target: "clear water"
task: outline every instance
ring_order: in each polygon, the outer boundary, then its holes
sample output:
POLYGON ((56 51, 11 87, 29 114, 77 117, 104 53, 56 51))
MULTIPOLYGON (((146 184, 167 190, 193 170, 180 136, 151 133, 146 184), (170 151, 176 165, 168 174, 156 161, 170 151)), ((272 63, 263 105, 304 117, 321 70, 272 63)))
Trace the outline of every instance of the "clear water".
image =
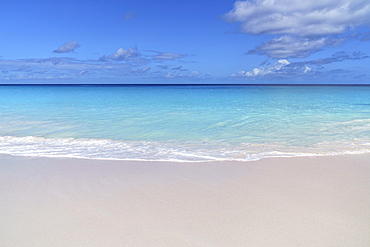
POLYGON ((136 86, 88 85, 55 85, 19 86, 2 85, 0 89, 0 153, 16 155, 47 156, 61 156, 104 159, 196 161, 217 160, 253 160, 265 157, 339 154, 346 153, 363 153, 370 152, 370 86, 270 86, 206 85, 188 86, 160 85, 155 86, 141 85, 136 86))

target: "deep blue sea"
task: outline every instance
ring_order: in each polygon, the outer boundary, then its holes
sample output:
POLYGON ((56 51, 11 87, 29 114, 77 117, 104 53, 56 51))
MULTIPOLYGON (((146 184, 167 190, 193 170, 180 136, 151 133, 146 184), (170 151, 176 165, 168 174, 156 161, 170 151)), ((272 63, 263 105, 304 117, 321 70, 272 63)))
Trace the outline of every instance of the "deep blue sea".
POLYGON ((370 86, 334 86, 238 85, 0 85, 0 153, 16 155, 60 157, 74 157, 100 159, 189 161, 231 160, 254 160, 266 157, 325 155, 341 154, 370 153, 370 86))

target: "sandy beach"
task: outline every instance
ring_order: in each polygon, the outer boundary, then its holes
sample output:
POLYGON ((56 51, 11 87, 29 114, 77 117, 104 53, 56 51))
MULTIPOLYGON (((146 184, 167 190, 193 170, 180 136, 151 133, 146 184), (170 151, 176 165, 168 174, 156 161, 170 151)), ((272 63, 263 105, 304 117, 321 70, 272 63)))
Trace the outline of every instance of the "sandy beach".
POLYGON ((361 247, 370 246, 370 154, 319 157, 272 158, 251 162, 219 162, 197 163, 111 161, 79 159, 0 156, 0 247, 80 246, 106 246, 246 246, 326 246, 361 247))

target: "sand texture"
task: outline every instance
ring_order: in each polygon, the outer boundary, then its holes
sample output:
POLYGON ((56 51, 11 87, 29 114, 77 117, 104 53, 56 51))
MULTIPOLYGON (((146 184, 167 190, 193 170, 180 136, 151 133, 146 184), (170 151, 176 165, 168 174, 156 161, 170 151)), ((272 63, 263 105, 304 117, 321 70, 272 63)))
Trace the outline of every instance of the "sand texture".
POLYGON ((252 162, 224 162, 194 163, 107 161, 61 158, 43 158, 0 156, 0 247, 87 247, 176 246, 239 247, 300 246, 364 247, 370 246, 370 154, 340 156, 288 158, 273 158, 252 162))

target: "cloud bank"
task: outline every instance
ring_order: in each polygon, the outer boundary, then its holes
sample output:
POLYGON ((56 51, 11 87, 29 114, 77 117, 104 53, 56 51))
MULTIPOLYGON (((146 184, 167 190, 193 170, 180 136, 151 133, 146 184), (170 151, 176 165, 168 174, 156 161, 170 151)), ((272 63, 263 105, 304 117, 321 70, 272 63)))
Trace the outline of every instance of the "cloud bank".
POLYGON ((256 35, 266 34, 275 36, 272 40, 268 41, 248 53, 262 54, 274 58, 305 57, 328 46, 339 44, 342 40, 336 37, 356 28, 362 26, 370 27, 370 2, 367 0, 319 0, 305 1, 283 0, 253 0, 249 1, 235 1, 233 9, 224 15, 224 19, 229 22, 240 22, 240 32, 256 35))
MULTIPOLYGON (((126 49, 120 48, 114 53, 102 56, 97 59, 93 59, 81 60, 69 57, 32 58, 12 60, 0 58, 0 67, 2 68, 0 76, 0 80, 3 79, 7 81, 16 80, 54 80, 77 79, 79 80, 92 78, 97 79, 111 79, 118 80, 123 77, 136 76, 134 77, 161 79, 166 78, 184 78, 201 79, 206 77, 202 74, 193 72, 181 73, 188 70, 177 63, 179 59, 186 57, 187 55, 177 53, 148 50, 141 52, 136 47, 126 49), (152 70, 152 64, 157 64, 161 64, 154 66, 162 70, 152 70), (171 74, 163 70, 171 69, 171 74)), ((58 48, 55 52, 62 53, 74 51, 73 50, 80 45, 75 41, 71 41, 58 48)), ((184 61, 179 62, 184 63, 184 61)))
POLYGON ((245 33, 249 33, 257 35, 265 33, 272 34, 293 34, 299 36, 309 36, 339 34, 345 32, 347 28, 357 26, 366 25, 370 25, 370 2, 366 0, 321 0, 303 1, 281 0, 254 0, 250 1, 236 1, 233 9, 225 15, 226 20, 233 22, 241 22, 241 31, 245 33))
MULTIPOLYGON (((305 61, 299 62, 290 62, 285 59, 281 59, 276 62, 272 64, 267 62, 260 65, 262 66, 253 69, 249 71, 245 71, 241 70, 236 73, 232 74, 231 77, 240 78, 251 78, 274 77, 272 78, 281 77, 293 77, 305 75, 306 76, 315 76, 323 74, 321 70, 321 66, 327 64, 339 62, 346 60, 360 60, 370 58, 370 56, 365 55, 362 51, 357 51, 350 53, 343 51, 334 53, 331 57, 305 61)), ((347 70, 345 71, 340 69, 336 69, 338 70, 333 70, 328 73, 337 74, 351 71, 347 70)))

